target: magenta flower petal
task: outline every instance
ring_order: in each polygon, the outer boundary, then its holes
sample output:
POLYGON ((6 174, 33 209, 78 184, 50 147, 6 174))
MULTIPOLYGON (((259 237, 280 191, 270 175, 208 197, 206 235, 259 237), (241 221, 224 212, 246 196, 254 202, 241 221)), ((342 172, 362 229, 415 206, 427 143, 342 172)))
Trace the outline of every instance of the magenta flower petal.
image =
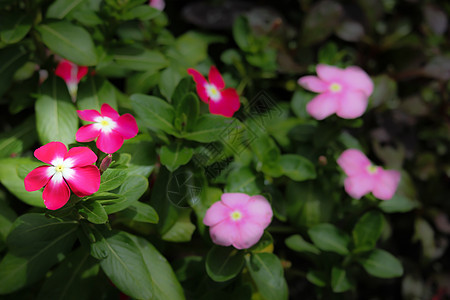
POLYGON ((96 122, 98 118, 102 117, 101 116, 101 115, 98 111, 94 110, 77 110, 77 113, 80 118, 85 121, 92 122, 96 122))
POLYGON ((70 161, 73 165, 73 167, 90 165, 94 164, 97 160, 97 156, 93 151, 88 148, 84 147, 74 147, 69 150, 65 156, 65 161, 70 161))
POLYGON ((221 197, 221 202, 228 207, 232 209, 238 206, 240 207, 241 206, 246 205, 248 201, 251 197, 249 195, 242 193, 223 193, 221 197))
POLYGON ((66 146, 63 143, 59 142, 51 142, 35 150, 34 155, 39 160, 48 164, 52 164, 52 160, 53 161, 58 158, 64 158, 65 154, 66 154, 67 150, 66 146))
POLYGON ((149 5, 161 11, 164 10, 165 6, 165 1, 163 0, 150 0, 149 3, 149 5))
POLYGON ((229 207, 225 206, 222 201, 218 201, 213 204, 207 211, 203 220, 203 223, 208 226, 213 226, 221 222, 227 218, 228 218, 230 214, 232 211, 229 207))
POLYGON ((87 75, 88 71, 88 67, 84 66, 78 66, 78 71, 76 77, 77 78, 77 82, 79 82, 83 77, 87 75))
POLYGON ((103 132, 100 132, 96 144, 99 150, 100 149, 102 152, 107 153, 113 153, 120 149, 120 148, 123 144, 124 140, 124 137, 118 132, 114 130, 111 130, 113 131, 107 133, 103 132))
POLYGON ((51 210, 55 210, 60 208, 64 206, 68 201, 70 196, 70 192, 69 188, 64 180, 61 176, 53 176, 49 181, 44 189, 43 193, 43 197, 44 203, 47 208, 51 210))
POLYGON ((348 176, 352 176, 358 174, 364 173, 371 164, 370 160, 360 151, 356 149, 346 149, 340 156, 337 161, 339 165, 344 171, 348 176))
POLYGON ((72 190, 77 196, 82 197, 92 194, 99 190, 100 182, 100 173, 97 167, 93 165, 87 165, 89 166, 77 167, 73 168, 73 173, 69 176, 65 177, 68 184, 72 190))
POLYGON ((301 77, 298 81, 298 84, 308 90, 319 93, 326 92, 328 89, 328 84, 319 78, 315 76, 303 76, 305 77, 301 77))
POLYGON ((240 249, 245 249, 249 248, 258 242, 262 236, 264 232, 264 227, 263 227, 258 224, 251 222, 247 222, 244 226, 240 226, 239 234, 234 240, 232 244, 235 248, 240 249))
POLYGON ((225 83, 222 76, 221 75, 215 66, 211 66, 210 69, 208 76, 209 81, 216 86, 216 88, 220 90, 224 88, 225 87, 225 83))
POLYGON ((25 190, 30 192, 38 190, 48 183, 48 182, 53 175, 49 169, 51 167, 47 166, 40 166, 28 173, 24 180, 24 182, 25 190))
POLYGON ((376 182, 372 192, 374 196, 382 200, 388 200, 392 198, 395 193, 397 188, 400 181, 401 176, 400 172, 393 170, 379 170, 379 173, 377 177, 377 182, 376 182))
POLYGON ((117 121, 117 127, 114 129, 117 131, 125 138, 123 139, 128 139, 132 138, 136 136, 138 132, 138 127, 135 118, 130 114, 125 114, 121 116, 120 116, 117 121))
POLYGON ((95 124, 90 124, 80 127, 76 133, 76 141, 81 142, 89 142, 95 140, 99 135, 101 131, 95 124))
POLYGON ((348 119, 352 119, 357 118, 363 115, 367 107, 368 102, 368 98, 362 91, 356 90, 351 90, 340 94, 339 106, 336 113, 340 117, 348 119))
POLYGON ((120 116, 117 111, 112 108, 109 104, 105 103, 101 105, 101 112, 102 116, 105 116, 110 118, 115 121, 116 120, 120 117, 120 116))
POLYGON ((218 115, 222 115, 226 117, 232 117, 235 112, 239 109, 240 105, 239 97, 234 89, 226 89, 221 92, 222 96, 218 101, 210 100, 209 105, 210 113, 218 115))
POLYGON ((196 89, 199 96, 202 101, 206 103, 209 103, 209 99, 205 86, 208 83, 201 73, 200 74, 197 70, 190 68, 188 70, 188 74, 189 74, 193 77, 194 81, 196 84, 196 89))
POLYGON ((344 70, 341 69, 337 67, 323 64, 318 64, 316 67, 316 71, 320 79, 327 82, 333 82, 331 81, 341 80, 344 74, 344 70))
POLYGON ((344 81, 351 85, 356 89, 360 90, 364 93, 366 97, 368 97, 372 94, 374 86, 373 82, 372 81, 365 71, 364 71, 360 68, 356 66, 351 66, 346 68, 344 72, 345 72, 344 81))
POLYGON ((326 93, 320 94, 315 97, 307 104, 306 109, 309 114, 318 120, 321 120, 331 115, 336 112, 339 106, 339 96, 336 94, 330 93, 326 93))
POLYGON ((374 179, 374 178, 369 175, 365 174, 361 174, 363 175, 347 177, 344 182, 344 186, 347 193, 352 197, 356 199, 360 198, 364 195, 369 193, 373 188, 375 184, 374 179))
POLYGON ((246 209, 248 215, 249 221, 254 223, 259 224, 264 228, 268 226, 272 220, 273 214, 271 207, 268 201, 264 197, 259 195, 256 195, 251 197, 248 201, 246 209))
POLYGON ((239 234, 239 230, 236 224, 228 221, 223 221, 210 228, 210 234, 212 241, 216 244, 223 246, 229 246, 233 244, 235 240, 241 238, 237 235, 239 234))
POLYGON ((55 75, 56 75, 62 78, 66 83, 69 82, 73 81, 72 76, 72 69, 74 66, 74 64, 67 60, 62 60, 58 65, 55 71, 55 75))

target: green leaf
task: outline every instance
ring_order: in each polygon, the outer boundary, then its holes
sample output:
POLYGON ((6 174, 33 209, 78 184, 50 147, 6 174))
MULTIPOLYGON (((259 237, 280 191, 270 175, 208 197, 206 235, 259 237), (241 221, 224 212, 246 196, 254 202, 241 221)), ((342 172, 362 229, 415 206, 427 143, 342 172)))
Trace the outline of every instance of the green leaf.
POLYGON ((199 100, 195 94, 191 93, 187 93, 180 99, 174 99, 174 105, 176 117, 175 123, 180 125, 176 128, 183 132, 192 130, 192 128, 196 121, 199 114, 200 109, 199 100))
POLYGON ((378 239, 381 235, 383 228, 383 217, 381 213, 377 211, 369 211, 360 218, 356 224, 352 232, 353 239, 354 245, 354 252, 361 252, 370 250, 374 248, 378 239))
POLYGON ((52 3, 49 7, 47 11, 46 18, 62 19, 78 7, 81 3, 85 2, 85 0, 56 0, 56 1, 52 3))
POLYGON ((85 66, 91 66, 97 64, 97 56, 95 50, 93 41, 89 33, 83 28, 72 24, 66 21, 60 21, 58 22, 54 22, 37 26, 37 30, 40 32, 43 41, 46 46, 56 53, 78 65, 85 66))
POLYGON ((34 127, 35 123, 35 117, 29 117, 21 124, 15 127, 10 131, 0 134, 0 158, 4 158, 20 154, 25 150, 26 150, 35 143, 37 139, 37 135, 34 127))
POLYGON ((108 168, 101 176, 101 181, 99 189, 97 193, 101 192, 110 191, 118 187, 125 181, 127 176, 127 172, 126 170, 118 169, 114 169, 108 168))
POLYGON ((111 214, 122 210, 126 208, 132 204, 138 201, 140 197, 144 194, 148 187, 148 181, 145 177, 137 175, 129 175, 126 179, 120 188, 118 192, 119 199, 115 201, 109 201, 109 203, 102 202, 103 205, 107 214, 111 214))
POLYGON ((72 247, 76 239, 76 230, 79 223, 72 221, 59 221, 55 219, 46 218, 43 214, 24 214, 15 221, 14 226, 8 237, 7 242, 10 250, 0 263, 0 294, 5 294, 13 292, 42 278, 51 267, 56 263, 62 260, 64 256, 72 247))
POLYGON ((80 215, 82 216, 92 223, 97 224, 103 224, 107 222, 108 220, 108 216, 105 210, 102 205, 98 202, 90 200, 91 201, 86 201, 78 203, 79 211, 80 215))
POLYGON ((418 202, 404 195, 398 194, 397 192, 390 200, 386 200, 380 201, 379 207, 383 212, 390 213, 404 213, 412 210, 420 206, 418 202))
POLYGON ((133 221, 137 222, 141 222, 153 224, 157 224, 159 220, 159 217, 157 213, 153 207, 148 204, 144 203, 138 201, 138 202, 134 203, 122 211, 121 215, 133 221))
POLYGON ((32 19, 29 15, 22 12, 20 13, 12 12, 8 12, 8 14, 2 15, 0 17, 0 37, 3 42, 7 44, 11 44, 16 43, 20 41, 27 35, 31 28, 32 24, 32 19))
POLYGON ((190 218, 191 210, 183 210, 178 214, 178 218, 170 229, 166 231, 162 235, 162 239, 166 241, 175 242, 187 242, 192 239, 192 235, 195 230, 195 225, 191 222, 190 218))
POLYGON ((250 27, 246 18, 242 16, 240 16, 235 19, 232 30, 233 36, 236 43, 239 47, 241 49, 246 52, 250 51, 254 49, 253 43, 254 39, 251 33, 250 27))
POLYGON ((232 121, 225 117, 218 115, 206 114, 208 115, 201 115, 193 126, 190 132, 184 134, 182 137, 186 139, 204 143, 212 142, 221 139, 223 134, 227 127, 229 127, 232 121))
POLYGON ((80 81, 78 88, 76 105, 79 110, 93 109, 99 111, 103 103, 107 103, 112 107, 117 110, 117 103, 115 91, 115 87, 107 80, 99 76, 87 76, 86 80, 80 81))
POLYGON ((183 58, 187 66, 194 66, 206 59, 207 59, 208 55, 207 51, 208 45, 207 38, 198 32, 189 31, 178 37, 175 43, 175 47, 183 58))
POLYGON ((151 50, 141 49, 134 47, 127 47, 127 48, 114 49, 113 57, 117 64, 131 70, 138 71, 146 71, 148 72, 153 71, 157 71, 166 67, 167 67, 168 63, 164 56, 160 52, 151 50))
POLYGON ((172 95, 176 87, 180 81, 182 77, 182 76, 178 70, 174 68, 170 67, 167 68, 161 72, 160 77, 159 84, 159 88, 163 96, 170 101, 172 99, 172 95))
POLYGON ((251 276, 257 287, 259 292, 263 297, 264 299, 271 300, 279 300, 288 299, 288 288, 285 280, 281 263, 277 256, 271 253, 256 253, 246 257, 246 264, 251 276))
POLYGON ((160 129, 170 134, 174 132, 173 122, 175 115, 174 109, 170 104, 159 98, 153 96, 149 96, 141 94, 133 94, 130 98, 133 108, 137 115, 145 124, 151 128, 160 129))
POLYGON ((368 273, 373 276, 381 278, 390 278, 399 277, 403 275, 403 268, 399 260, 392 255, 388 252, 380 249, 375 249, 366 256, 366 257, 359 259, 359 262, 368 273))
POLYGON ((67 145, 75 142, 75 135, 78 129, 78 118, 75 107, 72 102, 66 86, 63 80, 55 76, 53 76, 44 83, 42 87, 42 93, 37 100, 35 104, 36 118, 36 127, 41 143, 46 144, 53 141, 59 141, 67 145))
POLYGON ((314 96, 314 94, 301 90, 296 90, 292 98, 291 103, 291 107, 293 111, 296 116, 302 119, 308 119, 311 117, 310 116, 306 110, 306 107, 307 103, 311 101, 314 96))
POLYGON ((142 5, 132 8, 127 14, 127 18, 134 19, 145 20, 149 20, 153 19, 162 13, 161 12, 161 11, 155 8, 148 5, 142 5))
POLYGON ((310 161, 302 156, 293 154, 285 154, 280 157, 279 162, 283 171, 283 174, 295 181, 303 181, 308 179, 312 179, 316 178, 316 173, 314 164, 310 161))
POLYGON ((187 164, 192 158, 194 152, 192 148, 183 147, 182 143, 173 143, 168 146, 162 146, 160 150, 160 160, 162 164, 166 166, 168 170, 172 172, 176 170, 179 166, 187 164))
POLYGON ((347 234, 331 224, 322 223, 324 224, 319 224, 312 227, 308 230, 308 234, 315 245, 320 249, 326 251, 334 252, 342 255, 346 255, 349 253, 348 246, 350 241, 350 237, 347 234))
POLYGON ((106 238, 108 252, 108 256, 102 260, 100 264, 103 270, 112 282, 124 293, 134 298, 141 299, 169 299, 173 300, 184 299, 183 290, 176 278, 171 267, 165 258, 145 239, 123 232, 119 232, 106 238))
POLYGON ((245 193, 251 195, 255 195, 260 194, 261 190, 258 185, 256 176, 250 168, 246 167, 235 169, 231 171, 227 178, 227 182, 225 188, 226 192, 238 192, 245 193))
POLYGON ((16 213, 6 204, 4 200, 0 198, 0 242, 2 242, 6 241, 6 237, 7 237, 12 227, 14 221, 17 217, 16 213))
POLYGON ((349 290, 353 288, 354 286, 353 280, 349 278, 347 273, 346 270, 339 267, 334 266, 332 269, 331 278, 331 284, 333 292, 338 293, 344 292, 349 290))
POLYGON ((327 277, 325 273, 321 271, 315 270, 310 270, 306 275, 306 279, 310 282, 317 286, 321 287, 325 287, 327 283, 327 277))
POLYGON ((297 234, 289 237, 285 240, 285 243, 287 247, 295 251, 300 252, 309 253, 319 255, 320 251, 317 247, 310 243, 304 240, 302 236, 301 236, 297 234))
POLYGON ((241 271, 245 263, 244 255, 245 251, 239 251, 232 247, 222 247, 214 245, 209 251, 206 258, 206 270, 208 275, 215 281, 219 282, 223 282, 231 279, 237 276, 241 271))
POLYGON ((26 63, 28 59, 28 55, 27 51, 24 46, 20 46, 16 45, 0 49, 0 96, 3 95, 10 85, 14 74, 16 70, 17 70, 26 63))

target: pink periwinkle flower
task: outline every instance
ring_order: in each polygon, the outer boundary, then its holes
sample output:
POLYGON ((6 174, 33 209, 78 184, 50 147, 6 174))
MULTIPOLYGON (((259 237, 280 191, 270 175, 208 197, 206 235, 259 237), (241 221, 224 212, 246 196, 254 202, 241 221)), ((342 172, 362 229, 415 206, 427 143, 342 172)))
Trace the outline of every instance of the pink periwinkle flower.
POLYGON ((60 142, 51 142, 35 150, 34 156, 41 161, 50 165, 37 167, 26 176, 24 180, 25 189, 28 191, 35 191, 40 189, 45 186, 42 196, 46 207, 51 210, 55 210, 60 208, 66 204, 70 196, 70 189, 79 197, 90 195, 98 191, 100 184, 100 173, 98 169, 94 164, 97 160, 97 157, 92 150, 86 147, 77 147, 71 148, 68 152, 65 145, 60 142))
POLYGON ((76 98, 78 88, 78 84, 82 78, 86 75, 88 71, 88 67, 84 66, 79 66, 75 64, 70 61, 63 59, 58 65, 55 71, 55 74, 63 79, 66 83, 70 94, 73 100, 77 99, 76 98))
POLYGON ((210 235, 213 242, 218 245, 227 246, 233 245, 236 249, 245 249, 251 247, 259 241, 263 234, 266 227, 270 224, 273 214, 272 209, 269 203, 264 197, 259 195, 251 196, 241 193, 224 193, 221 197, 221 201, 214 203, 207 211, 203 221, 205 225, 210 226, 210 235))
POLYGON ((76 133, 76 140, 79 142, 89 142, 94 140, 97 138, 96 144, 98 149, 109 154, 113 153, 120 149, 125 139, 130 139, 137 135, 138 131, 138 127, 135 118, 130 114, 125 114, 121 116, 108 104, 104 103, 101 107, 101 111, 99 112, 95 110, 78 110, 77 113, 81 119, 89 122, 93 122, 95 123, 82 126, 76 133))
POLYGON ((165 1, 163 0, 150 0, 149 3, 150 6, 155 8, 161 11, 164 10, 165 6, 165 1))
POLYGON ((201 100, 209 105, 209 109, 212 114, 222 115, 226 117, 232 117, 235 112, 240 108, 240 104, 239 97, 235 89, 231 88, 224 89, 225 85, 223 78, 215 66, 211 66, 208 77, 209 83, 197 70, 190 68, 188 72, 193 78, 196 84, 196 90, 201 100))
POLYGON ((356 118, 362 116, 367 107, 369 96, 372 94, 374 86, 372 81, 368 75, 360 68, 355 66, 351 66, 344 69, 328 65, 320 64, 316 66, 317 76, 307 76, 301 77, 297 82, 306 89, 315 92, 320 93, 308 103, 306 108, 308 113, 317 120, 321 120, 335 113, 341 118, 350 119, 356 118))
POLYGON ((400 181, 401 176, 400 172, 393 170, 385 170, 381 167, 373 165, 369 159, 360 151, 356 149, 346 149, 340 156, 337 161, 339 165, 344 171, 348 177, 345 179, 344 184, 346 192, 353 198, 358 199, 371 191, 375 197, 384 200, 388 200, 393 197, 400 181))

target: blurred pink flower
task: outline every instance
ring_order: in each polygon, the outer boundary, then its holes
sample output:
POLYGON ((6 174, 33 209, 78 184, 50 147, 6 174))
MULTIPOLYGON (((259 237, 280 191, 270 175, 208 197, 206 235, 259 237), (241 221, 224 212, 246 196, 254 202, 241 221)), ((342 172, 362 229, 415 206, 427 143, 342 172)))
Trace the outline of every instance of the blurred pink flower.
POLYGON ((58 65, 55 71, 55 74, 63 79, 66 83, 68 87, 69 92, 73 100, 75 100, 77 95, 78 85, 79 81, 86 75, 88 71, 88 67, 84 66, 79 66, 67 60, 63 59, 58 65))
POLYGON ((392 198, 398 186, 401 176, 400 172, 393 170, 385 170, 381 167, 373 165, 367 157, 360 151, 356 149, 346 149, 340 156, 337 161, 339 165, 344 171, 348 177, 345 179, 344 184, 346 192, 354 198, 358 199, 364 195, 372 192, 374 196, 382 200, 388 200, 392 198))
POLYGON ((319 64, 316 68, 318 77, 314 76, 307 76, 301 77, 297 82, 306 89, 315 92, 320 93, 308 103, 306 108, 309 114, 317 120, 321 120, 335 113, 341 118, 352 119, 362 116, 367 107, 369 96, 372 94, 374 85, 370 77, 361 68, 354 66, 347 67, 346 69, 341 69, 330 65, 319 64))
POLYGON ((165 6, 165 1, 163 0, 150 0, 149 3, 149 5, 161 11, 164 10, 165 6))
POLYGON ((101 107, 101 112, 94 110, 78 110, 77 112, 80 118, 83 120, 96 123, 82 126, 76 133, 76 140, 79 142, 89 142, 94 140, 98 137, 96 144, 98 149, 108 154, 113 153, 120 149, 125 139, 130 139, 137 135, 138 129, 135 118, 130 114, 125 114, 121 116, 108 104, 104 103, 101 107))
POLYGON ((221 201, 214 203, 207 211, 203 221, 205 225, 210 226, 210 235, 214 243, 219 245, 226 246, 232 245, 238 249, 245 249, 251 247, 259 241, 263 234, 266 227, 270 224, 273 213, 270 204, 264 197, 259 195, 251 196, 241 193, 224 193, 221 197, 221 201))
POLYGON ((40 189, 45 186, 42 196, 46 207, 51 210, 55 210, 60 208, 66 204, 70 196, 70 188, 78 197, 83 197, 94 193, 99 189, 100 181, 100 173, 98 169, 94 164, 98 158, 93 151, 86 147, 77 147, 71 148, 68 152, 65 145, 60 142, 51 142, 35 150, 34 154, 36 158, 51 166, 41 166, 36 168, 27 175, 24 180, 25 189, 28 191, 35 191, 40 189))
POLYGON ((208 77, 209 79, 209 83, 197 70, 190 68, 188 72, 193 78, 196 84, 197 92, 201 100, 209 105, 209 109, 212 114, 222 115, 226 117, 232 117, 235 112, 239 109, 240 105, 239 97, 235 89, 231 88, 224 89, 225 85, 223 78, 215 66, 211 66, 208 77))

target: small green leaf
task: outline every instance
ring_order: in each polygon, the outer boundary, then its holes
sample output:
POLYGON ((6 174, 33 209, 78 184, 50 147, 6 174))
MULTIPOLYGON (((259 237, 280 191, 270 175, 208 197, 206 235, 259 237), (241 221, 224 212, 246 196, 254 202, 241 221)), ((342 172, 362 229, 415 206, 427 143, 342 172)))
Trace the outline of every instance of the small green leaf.
POLYGON ((181 143, 175 143, 168 146, 162 146, 160 150, 160 159, 161 163, 167 167, 169 171, 173 172, 180 166, 188 163, 192 157, 194 152, 192 148, 188 148, 184 147, 181 143))
POLYGON ((244 255, 244 251, 239 251, 232 247, 227 247, 213 246, 209 251, 206 258, 206 270, 208 275, 215 281, 219 282, 223 282, 231 279, 237 276, 241 271, 245 263, 244 255))
POLYGON ((103 224, 107 222, 108 220, 108 216, 105 210, 102 205, 98 202, 90 200, 91 201, 88 201, 80 202, 78 206, 79 206, 79 211, 80 215, 84 217, 89 221, 92 223, 97 224, 103 224))
POLYGON ((245 193, 251 195, 255 195, 260 194, 261 190, 258 184, 256 176, 250 168, 246 167, 242 167, 231 171, 227 178, 227 182, 225 188, 226 192, 238 192, 245 193))
POLYGON ((388 252, 380 249, 376 249, 371 252, 365 257, 360 259, 359 262, 368 273, 373 276, 381 278, 390 278, 399 277, 403 275, 403 269, 402 265, 398 259, 388 252))
POLYGON ((159 129, 164 131, 170 134, 174 132, 173 122, 175 116, 175 112, 173 108, 170 104, 159 98, 153 96, 149 96, 141 94, 133 94, 130 98, 133 108, 136 113, 139 117, 145 124, 151 128, 159 129))
POLYGON ((302 156, 293 154, 285 154, 280 157, 279 162, 283 171, 283 174, 295 181, 302 181, 316 178, 316 173, 314 164, 310 161, 302 156))
POLYGON ((377 211, 369 211, 360 218, 356 224, 352 232, 354 244, 354 251, 357 252, 367 251, 373 249, 375 246, 377 241, 381 235, 383 228, 383 217, 381 213, 377 211))
POLYGON ((182 77, 182 76, 178 70, 174 68, 170 67, 167 68, 161 72, 160 77, 159 84, 159 88, 163 96, 170 101, 172 99, 172 95, 176 87, 180 81, 182 77))
POLYGON ((151 50, 141 49, 134 47, 127 47, 127 48, 114 49, 113 57, 117 64, 131 70, 138 71, 157 71, 166 67, 168 63, 164 56, 160 52, 151 50))
POLYGON ((186 131, 190 131, 195 123, 199 114, 199 99, 194 93, 188 93, 180 99, 174 100, 174 105, 176 116, 176 122, 180 125, 178 129, 182 131, 182 132, 186 131))
POLYGON ((396 193, 390 200, 386 200, 380 201, 379 207, 383 212, 390 213, 404 213, 412 210, 420 206, 418 202, 415 200, 413 200, 406 196, 396 193))
POLYGON ((246 52, 248 52, 252 50, 253 41, 254 39, 251 33, 250 27, 246 18, 242 16, 240 16, 235 19, 232 30, 233 36, 236 43, 239 47, 241 49, 246 52))
POLYGON ((354 287, 354 285, 353 280, 349 278, 347 273, 346 270, 339 267, 334 266, 332 269, 331 278, 331 284, 333 292, 337 293, 341 293, 349 290, 354 287))
POLYGON ((324 224, 319 224, 312 227, 308 230, 308 234, 315 245, 320 249, 326 251, 334 252, 342 255, 346 255, 349 253, 348 246, 350 241, 350 237, 347 234, 331 224, 322 223, 324 224))
POLYGON ((315 254, 317 255, 320 254, 320 250, 317 247, 310 243, 304 240, 300 235, 296 234, 289 237, 285 240, 285 242, 286 246, 295 251, 300 252, 315 254))
POLYGON ((196 227, 191 221, 190 218, 191 210, 182 210, 178 215, 178 217, 173 226, 162 234, 162 239, 166 241, 175 242, 187 242, 191 240, 196 227))
POLYGON ((219 140, 222 136, 227 127, 229 127, 232 121, 225 117, 218 115, 207 114, 199 117, 194 125, 190 131, 181 136, 186 139, 195 141, 205 143, 213 142, 219 140))
POLYGON ((31 28, 32 24, 32 17, 24 13, 9 12, 8 14, 0 16, 0 35, 1 39, 4 43, 11 44, 16 43, 20 41, 27 35, 31 28))
POLYGON ((315 270, 310 270, 306 275, 306 279, 310 282, 317 286, 321 287, 325 287, 327 282, 327 277, 325 273, 321 271, 315 270))
POLYGON ((127 171, 120 169, 114 169, 108 168, 101 176, 101 181, 99 189, 97 193, 101 192, 110 191, 120 186, 125 180, 127 175, 127 171))
POLYGON ((154 224, 158 223, 159 219, 159 217, 155 209, 148 204, 141 202, 137 202, 132 204, 124 210, 122 211, 121 215, 133 221, 138 222, 142 222, 147 223, 154 224))
POLYGON ((47 18, 62 19, 75 9, 82 3, 86 1, 87 0, 56 0, 48 8, 46 16, 47 18))

